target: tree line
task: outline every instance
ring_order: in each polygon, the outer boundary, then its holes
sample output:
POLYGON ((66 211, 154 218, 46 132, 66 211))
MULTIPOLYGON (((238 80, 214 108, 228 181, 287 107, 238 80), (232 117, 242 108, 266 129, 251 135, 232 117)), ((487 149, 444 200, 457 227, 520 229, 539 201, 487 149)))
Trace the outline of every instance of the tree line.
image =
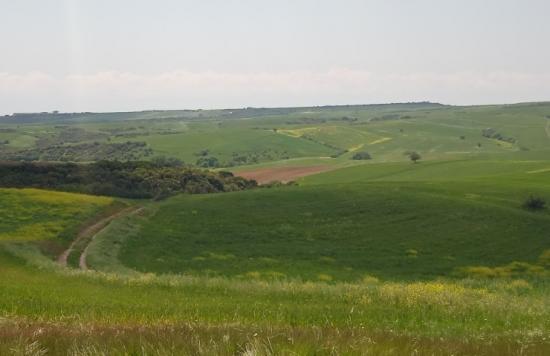
POLYGON ((26 188, 27 187, 75 192, 96 195, 104 195, 128 198, 144 198, 161 199, 177 193, 187 193, 194 194, 236 191, 254 188, 258 185, 256 181, 234 176, 231 172, 217 171, 211 171, 188 167, 168 160, 158 160, 153 162, 137 161, 122 162, 118 161, 101 161, 87 164, 65 163, 11 162, 0 162, 0 187, 26 188))

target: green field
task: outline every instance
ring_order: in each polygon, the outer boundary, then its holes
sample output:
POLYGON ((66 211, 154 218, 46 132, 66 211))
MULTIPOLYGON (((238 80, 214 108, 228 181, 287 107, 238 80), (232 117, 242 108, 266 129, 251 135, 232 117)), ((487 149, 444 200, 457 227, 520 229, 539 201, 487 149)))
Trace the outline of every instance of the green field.
POLYGON ((75 194, 43 191, 34 189, 0 189, 0 214, 3 218, 0 222, 0 242, 11 243, 25 241, 40 241, 44 242, 55 241, 63 245, 74 238, 75 228, 79 228, 74 222, 81 222, 98 214, 101 209, 112 203, 113 199, 104 197, 94 197, 75 194))
MULTIPOLYGON (((193 163, 201 157, 215 157, 223 168, 237 172, 263 168, 325 165, 332 170, 298 179, 295 184, 216 194, 179 194, 160 201, 119 199, 31 189, 0 189, 0 354, 33 355, 173 355, 371 354, 376 355, 430 354, 437 355, 545 355, 550 353, 550 210, 527 208, 523 205, 530 196, 550 203, 550 103, 501 106, 455 107, 425 104, 91 114, 71 116, 25 117, 0 121, 0 154, 46 149, 70 160, 61 147, 88 144, 81 149, 104 145, 112 158, 118 154, 111 145, 128 141, 141 142, 154 153, 136 158, 147 159, 162 155, 193 163), (69 245, 68 267, 59 264, 56 259, 69 245), (352 161, 354 152, 368 152, 373 160, 352 161), (423 158, 414 164, 403 153, 416 150, 423 158), (78 269, 84 254, 88 270, 78 269), (101 220, 121 213, 103 226, 101 220), (483 136, 490 127, 492 137, 483 136)), ((78 149, 70 154, 91 155, 78 149)))
MULTIPOLYGON (((496 267, 518 261, 536 264, 538 258, 550 244, 550 214, 525 212, 520 206, 525 192, 514 187, 455 183, 366 183, 340 186, 319 186, 256 190, 222 195, 184 196, 173 198, 160 205, 152 217, 141 225, 139 235, 129 240, 122 250, 121 259, 124 264, 143 272, 178 273, 245 278, 297 278, 305 280, 360 281, 366 274, 387 280, 433 279, 439 276, 449 276, 461 267, 480 266, 496 267)), ((550 198, 550 191, 544 190, 543 195, 550 198)))
POLYGON ((550 103, 543 103, 491 106, 457 107, 422 103, 408 104, 272 109, 240 109, 220 111, 160 111, 156 112, 67 115, 47 115, 29 118, 16 116, 0 119, 0 143, 0 157, 34 158, 85 161, 91 158, 148 159, 160 155, 179 158, 189 164, 196 164, 202 152, 217 159, 221 167, 229 167, 257 164, 280 164, 298 159, 323 160, 323 164, 346 165, 355 151, 368 151, 375 162, 398 162, 407 160, 403 153, 411 150, 418 151, 426 159, 457 159, 488 158, 498 155, 500 160, 505 156, 526 159, 545 159, 549 152, 548 143, 550 132, 550 103), (136 148, 129 156, 128 150, 113 145, 127 142, 144 143, 143 149, 136 148), (488 127, 509 141, 482 136, 482 131, 488 127), (99 145, 105 148, 96 153, 99 145), (327 163, 326 157, 333 157, 327 163))

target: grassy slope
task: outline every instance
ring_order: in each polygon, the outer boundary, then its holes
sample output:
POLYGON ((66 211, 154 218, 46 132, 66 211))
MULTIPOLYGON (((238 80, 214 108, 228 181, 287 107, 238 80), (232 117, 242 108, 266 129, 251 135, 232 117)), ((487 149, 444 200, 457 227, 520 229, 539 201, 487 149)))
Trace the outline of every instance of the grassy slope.
MULTIPOLYGON (((512 157, 519 155, 524 158, 545 159, 548 153, 550 103, 537 103, 510 106, 451 107, 417 107, 397 106, 329 109, 317 108, 304 111, 286 111, 279 115, 240 118, 236 116, 222 118, 218 112, 205 112, 200 120, 193 118, 197 113, 179 116, 170 112, 119 114, 123 121, 109 121, 104 118, 116 119, 118 114, 107 114, 82 122, 68 122, 63 125, 45 124, 0 124, 0 141, 10 140, 8 147, 15 148, 33 147, 39 138, 53 138, 65 127, 79 127, 91 133, 102 133, 107 135, 99 142, 111 137, 111 142, 140 141, 147 142, 157 155, 175 156, 193 164, 197 158, 193 153, 206 149, 223 162, 229 161, 234 154, 243 155, 260 154, 260 163, 284 164, 287 159, 308 158, 304 164, 315 164, 315 159, 331 155, 343 150, 365 150, 370 152, 375 162, 404 161, 403 151, 417 150, 427 159, 468 158, 499 154, 503 157, 512 157), (515 138, 518 142, 511 144, 482 137, 481 130, 489 127, 494 128, 503 135, 515 138), (344 117, 355 118, 353 122, 340 120, 344 117), (172 119, 161 119, 174 115, 172 119)), ((328 164, 345 165, 353 153, 349 152, 339 157, 328 164)))
MULTIPOLYGON (((258 153, 263 152, 267 155, 271 155, 276 159, 282 156, 298 157, 309 156, 328 156, 334 153, 333 149, 308 141, 289 137, 266 130, 255 130, 249 127, 219 127, 213 124, 195 125, 195 129, 184 133, 169 135, 150 135, 142 139, 154 148, 156 153, 179 158, 187 162, 194 163, 198 157, 194 153, 207 149, 210 151, 210 155, 214 156, 223 161, 231 160, 233 153, 258 153)), ((124 138, 118 141, 125 141, 124 138)))
MULTIPOLYGON (((548 249, 549 213, 528 213, 517 208, 528 192, 550 198, 547 186, 550 162, 541 161, 548 152, 544 115, 549 115, 548 105, 437 109, 433 113, 417 112, 412 119, 357 125, 357 130, 392 139, 371 146, 375 161, 403 160, 402 150, 417 149, 428 159, 469 158, 469 161, 368 164, 303 179, 302 186, 286 190, 266 190, 215 196, 177 197, 160 204, 158 214, 151 219, 127 220, 128 226, 114 225, 105 234, 101 251, 109 248, 110 234, 128 233, 127 239, 111 240, 123 245, 123 263, 154 271, 188 271, 198 265, 202 274, 209 268, 219 275, 246 275, 246 280, 181 276, 132 275, 137 278, 58 270, 34 249, 20 241, 36 233, 16 234, 19 244, 0 242, 0 354, 46 348, 52 353, 169 353, 176 348, 193 354, 235 354, 251 350, 327 354, 331 352, 363 354, 366 349, 376 354, 549 354, 548 280, 379 282, 364 275, 374 274, 386 279, 431 278, 448 274, 456 265, 502 265, 514 260, 534 263, 542 250, 548 249), (481 128, 492 127, 520 141, 511 147, 492 141, 483 141, 481 152, 474 147, 481 128), (313 280, 332 278, 332 282, 254 281, 257 278, 279 277, 278 272, 313 280), (353 280, 358 283, 346 284, 340 281, 353 280), (521 151, 520 144, 531 150, 521 151)), ((65 227, 65 235, 94 209, 87 200, 5 198, 11 195, 0 189, 2 215, 11 213, 12 218, 0 222, 0 234, 20 232, 35 218, 38 223, 57 221, 65 227)), ((300 128, 285 122, 300 118, 302 113, 237 123, 244 129, 260 122, 267 127, 300 128)), ((360 122, 381 114, 379 112, 308 112, 309 117, 359 116, 360 122)), ((323 139, 346 140, 345 145, 357 145, 355 132, 348 136, 323 132, 323 139)), ((211 129, 187 149, 204 149, 211 129)), ((53 127, 36 125, 29 137, 36 137, 53 127)), ((113 124, 85 124, 94 131, 113 124)), ((346 155, 334 160, 336 165, 350 163, 346 155)), ((54 240, 59 229, 44 228, 54 240)), ((118 262, 107 259, 94 261, 99 265, 118 262)), ((157 128, 166 124, 161 122, 146 123, 157 128)), ((178 153, 178 143, 166 152, 178 153)), ((122 265, 112 271, 127 273, 122 265)), ((231 145, 219 151, 231 154, 231 145)), ((38 192, 51 198, 55 193, 38 192)), ((327 147, 315 142, 312 147, 327 147)))
MULTIPOLYGON (((334 283, 268 282, 219 278, 197 278, 181 276, 159 276, 134 274, 128 277, 91 272, 83 273, 60 269, 30 245, 3 242, 0 246, 0 353, 29 352, 33 350, 46 350, 53 354, 66 352, 96 354, 102 351, 112 353, 153 353, 168 354, 175 349, 194 354, 235 354, 246 350, 327 354, 331 352, 363 354, 365 350, 395 355, 417 351, 425 353, 484 354, 529 353, 543 355, 548 349, 548 284, 545 280, 415 282, 407 283, 379 282, 372 277, 355 284, 334 283)), ((98 198, 52 192, 2 190, 5 211, 15 210, 20 205, 33 207, 36 216, 50 212, 57 214, 61 208, 86 210, 98 198), (19 200, 7 199, 13 192, 24 195, 19 200), (51 198, 59 205, 52 206, 51 198)), ((316 193, 311 198, 327 195, 327 191, 315 186, 294 188, 282 196, 293 205, 290 195, 316 193)), ((328 197, 340 203, 356 199, 357 191, 351 190, 338 200, 338 189, 328 197)), ((501 202, 497 198, 493 203, 512 212, 506 219, 518 214, 511 201, 501 202)), ((67 226, 76 226, 83 215, 62 215, 67 226)), ((269 211, 269 202, 265 200, 242 200, 258 209, 258 203, 269 211)), ((203 199, 234 199, 238 194, 196 197, 203 199)), ((11 231, 25 226, 26 220, 10 221, 11 231)), ((514 221, 525 231, 525 225, 537 218, 525 215, 525 222, 514 221)), ((271 196, 281 192, 267 190, 252 193, 271 196)), ((122 231, 119 225, 111 225, 112 233, 117 234, 122 231)), ((182 196, 162 204, 180 204, 182 196)), ((426 193, 440 195, 432 186, 426 193)), ((531 252, 523 250, 524 258, 531 252)), ((406 194, 412 190, 403 186, 406 194)), ((206 211, 199 209, 194 216, 206 211)), ((24 217, 26 208, 19 215, 24 217)), ((228 211, 236 211, 232 205, 228 211)))
MULTIPOLYGON (((189 273, 246 277, 290 277, 307 279, 359 280, 367 273, 386 279, 414 279, 450 275, 456 268, 477 265, 496 266, 518 261, 534 263, 542 252, 550 246, 550 215, 546 213, 529 213, 520 208, 523 199, 533 190, 550 199, 550 190, 541 186, 517 187, 513 183, 479 182, 365 182, 337 185, 333 179, 326 179, 331 183, 279 189, 251 191, 211 196, 178 196, 161 204, 156 215, 142 224, 141 233, 126 242, 121 257, 124 264, 141 271, 189 273)), ((413 174, 418 166, 407 165, 396 166, 365 166, 347 169, 351 171, 370 168, 381 168, 376 177, 394 172, 413 174)), ((314 181, 337 175, 337 171, 309 179, 314 181)), ((474 161, 472 171, 477 167, 474 161)))
POLYGON ((41 241, 55 240, 66 245, 74 236, 75 230, 82 222, 98 213, 103 208, 112 203, 112 198, 95 197, 78 194, 45 191, 34 189, 0 189, 0 217, 0 242, 41 241))

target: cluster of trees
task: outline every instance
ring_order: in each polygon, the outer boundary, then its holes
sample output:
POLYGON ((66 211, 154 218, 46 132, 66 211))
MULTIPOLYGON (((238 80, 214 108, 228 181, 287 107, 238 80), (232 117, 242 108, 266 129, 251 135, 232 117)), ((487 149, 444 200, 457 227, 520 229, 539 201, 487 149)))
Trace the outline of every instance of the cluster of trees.
POLYGON ((153 153, 152 149, 147 146, 145 142, 133 142, 129 141, 122 143, 109 143, 97 142, 68 145, 56 145, 26 149, 17 151, 8 151, 0 152, 0 159, 20 161, 42 161, 85 162, 101 160, 136 160, 151 156, 153 153))
POLYGON ((365 151, 361 151, 363 152, 358 152, 353 155, 352 158, 354 160, 368 160, 372 159, 371 155, 367 152, 365 151))
POLYGON ((268 149, 262 151, 246 152, 233 152, 231 157, 229 160, 223 161, 212 155, 209 149, 205 149, 194 153, 198 158, 194 164, 195 166, 205 168, 210 168, 231 167, 249 164, 256 164, 265 161, 270 161, 280 159, 288 159, 290 157, 287 151, 280 151, 268 149))
POLYGON ((205 157, 201 157, 196 161, 195 165, 199 167, 208 168, 216 168, 221 166, 220 162, 219 162, 218 158, 209 156, 203 156, 205 157))
POLYGON ((185 167, 172 160, 165 161, 161 159, 150 162, 136 161, 129 162, 111 161, 101 161, 89 164, 56 163, 5 162, 0 164, 0 187, 29 187, 77 192, 98 195, 106 195, 130 198, 146 198, 161 199, 180 192, 193 194, 223 192, 251 189, 257 186, 256 181, 233 176, 231 172, 215 172, 185 167))
POLYGON ((487 128, 482 130, 482 136, 488 138, 494 139, 511 143, 515 143, 516 141, 517 140, 512 137, 508 137, 504 136, 496 131, 495 129, 491 128, 487 128))

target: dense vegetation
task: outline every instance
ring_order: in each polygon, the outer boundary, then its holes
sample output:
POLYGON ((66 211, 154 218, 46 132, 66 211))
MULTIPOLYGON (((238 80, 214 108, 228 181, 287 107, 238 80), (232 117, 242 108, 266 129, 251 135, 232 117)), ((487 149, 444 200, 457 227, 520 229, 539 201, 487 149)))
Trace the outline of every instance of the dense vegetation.
POLYGON ((122 160, 126 161, 146 158, 152 155, 152 150, 143 142, 105 143, 94 142, 88 143, 65 145, 54 145, 41 148, 36 148, 5 152, 2 156, 3 159, 21 161, 32 161, 77 162, 81 161, 88 162, 102 160, 122 160))
POLYGON ((60 164, 51 163, 5 162, 0 164, 0 187, 28 187, 60 190, 98 195, 106 195, 133 198, 162 198, 180 192, 195 194, 200 193, 226 192, 254 188, 256 183, 226 172, 214 172, 190 168, 172 164, 168 161, 161 161, 157 160, 152 162, 135 162, 101 161, 96 163, 86 164, 76 164, 72 163, 60 164))

